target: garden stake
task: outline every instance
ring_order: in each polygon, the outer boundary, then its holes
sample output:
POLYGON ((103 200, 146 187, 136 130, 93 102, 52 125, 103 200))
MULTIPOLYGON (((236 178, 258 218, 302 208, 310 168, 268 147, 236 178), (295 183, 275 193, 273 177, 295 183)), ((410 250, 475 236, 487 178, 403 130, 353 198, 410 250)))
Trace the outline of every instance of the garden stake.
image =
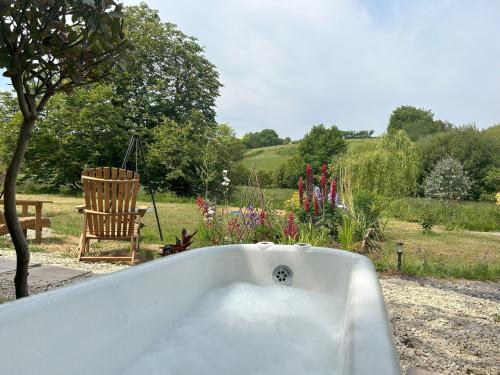
POLYGON ((403 249, 403 242, 400 240, 396 242, 396 247, 398 262, 397 267, 399 272, 400 270, 401 272, 401 264, 403 249))

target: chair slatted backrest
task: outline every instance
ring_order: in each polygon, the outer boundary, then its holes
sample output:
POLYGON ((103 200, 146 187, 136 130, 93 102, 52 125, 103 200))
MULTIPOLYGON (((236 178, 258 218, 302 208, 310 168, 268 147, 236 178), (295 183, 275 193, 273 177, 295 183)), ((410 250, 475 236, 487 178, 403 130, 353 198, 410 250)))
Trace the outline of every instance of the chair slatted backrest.
POLYGON ((131 236, 134 230, 136 211, 136 203, 139 186, 139 174, 129 170, 105 167, 89 169, 82 173, 82 179, 86 209, 97 213, 87 212, 87 228, 91 234, 102 238, 125 237, 131 236))

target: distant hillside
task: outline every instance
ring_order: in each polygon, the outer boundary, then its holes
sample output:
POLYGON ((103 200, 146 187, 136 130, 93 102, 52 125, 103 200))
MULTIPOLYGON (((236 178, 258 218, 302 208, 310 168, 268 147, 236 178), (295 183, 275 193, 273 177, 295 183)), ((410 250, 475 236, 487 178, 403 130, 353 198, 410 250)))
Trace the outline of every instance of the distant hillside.
MULTIPOLYGON (((293 156, 297 150, 298 144, 288 144, 286 145, 281 145, 265 147, 247 150, 244 155, 242 162, 247 168, 251 168, 254 162, 258 170, 275 170, 283 163, 293 156)), ((377 142, 377 138, 368 138, 366 139, 350 139, 346 140, 348 144, 348 151, 360 151, 373 146, 377 142)))
POLYGON ((244 156, 243 163, 247 168, 251 168, 254 163, 258 170, 273 170, 293 156, 297 149, 298 145, 296 144, 289 144, 285 145, 280 145, 251 149, 245 152, 244 156))

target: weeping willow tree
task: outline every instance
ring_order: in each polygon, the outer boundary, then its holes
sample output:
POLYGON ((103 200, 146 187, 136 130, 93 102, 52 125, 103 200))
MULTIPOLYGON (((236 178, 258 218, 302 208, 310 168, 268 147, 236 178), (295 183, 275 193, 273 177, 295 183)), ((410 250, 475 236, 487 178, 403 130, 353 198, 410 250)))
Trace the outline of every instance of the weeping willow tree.
POLYGON ((348 152, 341 158, 337 164, 337 168, 339 173, 354 190, 361 189, 368 190, 380 195, 388 197, 394 197, 411 195, 415 193, 417 188, 417 177, 419 169, 419 160, 414 143, 409 138, 404 131, 399 131, 393 133, 384 135, 372 148, 358 152, 348 152))

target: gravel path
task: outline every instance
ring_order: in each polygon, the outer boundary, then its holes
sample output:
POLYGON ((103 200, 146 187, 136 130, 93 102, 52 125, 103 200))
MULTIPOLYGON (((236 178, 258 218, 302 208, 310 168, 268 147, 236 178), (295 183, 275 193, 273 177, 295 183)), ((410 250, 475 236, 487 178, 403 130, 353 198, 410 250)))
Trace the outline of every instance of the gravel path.
MULTIPOLYGON (((395 276, 387 277, 381 276, 380 281, 404 375, 408 368, 414 367, 424 369, 437 374, 467 374, 500 375, 500 283, 459 280, 440 280, 428 278, 399 277, 395 276)), ((52 253, 31 253, 32 263, 51 264, 92 271, 92 275, 114 272, 130 266, 121 264, 99 263, 87 263, 79 262, 74 258, 65 257, 52 253)), ((13 295, 13 272, 0 274, 0 295, 13 295)), ((66 282, 47 286, 38 290, 31 290, 31 293, 37 293, 83 279, 77 278, 66 282)), ((15 259, 15 254, 12 250, 0 249, 0 256, 15 259)))
MULTIPOLYGON (((30 255, 30 259, 32 263, 38 263, 64 266, 71 268, 86 270, 90 271, 95 274, 103 274, 118 271, 130 267, 129 265, 116 263, 96 262, 80 262, 74 257, 65 256, 55 253, 44 253, 32 252, 30 255)), ((15 252, 9 249, 0 249, 0 256, 12 259, 16 259, 15 252)))
POLYGON ((459 280, 454 281, 414 278, 382 277, 380 281, 392 325, 396 344, 404 374, 408 367, 422 368, 437 374, 485 374, 500 375, 500 283, 459 280))
MULTIPOLYGON (((91 263, 79 262, 76 258, 65 256, 55 253, 39 253, 35 252, 30 254, 32 264, 40 263, 43 265, 55 265, 84 270, 91 271, 91 273, 83 276, 74 278, 70 280, 35 286, 29 285, 29 293, 32 294, 40 293, 50 289, 59 287, 91 277, 97 274, 103 274, 118 271, 130 267, 129 265, 112 263, 99 262, 91 263)), ((10 300, 15 298, 15 292, 13 280, 15 271, 0 273, 0 303, 10 300)), ((16 259, 14 250, 0 249, 0 256, 11 259, 16 259)))

